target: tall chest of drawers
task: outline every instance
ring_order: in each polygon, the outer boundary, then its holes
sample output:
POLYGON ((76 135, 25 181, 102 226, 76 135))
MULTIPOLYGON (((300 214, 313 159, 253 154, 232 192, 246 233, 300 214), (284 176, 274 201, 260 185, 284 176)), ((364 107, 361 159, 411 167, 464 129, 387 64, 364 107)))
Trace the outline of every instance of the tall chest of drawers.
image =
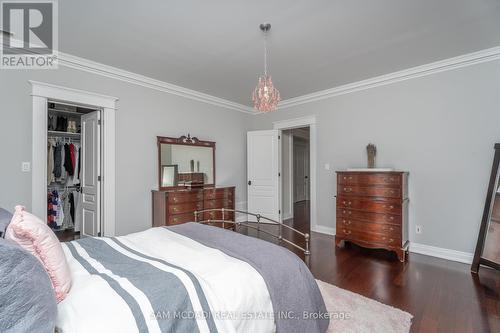
POLYGON ((387 172, 345 171, 337 171, 336 221, 336 245, 340 246, 343 241, 348 241, 364 247, 385 249, 396 252, 400 261, 405 262, 408 245, 408 173, 396 171, 387 172))
MULTIPOLYGON (((194 212, 209 209, 225 208, 234 210, 235 206, 235 187, 215 187, 211 188, 190 189, 159 191, 152 191, 153 215, 153 227, 175 225, 195 221, 194 212)), ((222 219, 222 212, 218 211, 212 211, 210 212, 205 212, 203 216, 199 216, 199 220, 218 219, 222 219)), ((224 220, 234 221, 234 212, 225 212, 224 220)), ((227 228, 233 225, 226 224, 227 228)))

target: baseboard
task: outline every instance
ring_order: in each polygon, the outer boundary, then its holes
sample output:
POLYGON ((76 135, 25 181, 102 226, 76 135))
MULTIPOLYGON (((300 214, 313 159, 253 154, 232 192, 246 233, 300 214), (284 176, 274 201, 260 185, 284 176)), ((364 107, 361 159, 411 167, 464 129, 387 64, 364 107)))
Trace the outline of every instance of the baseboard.
POLYGON ((335 235, 336 231, 335 228, 326 226, 318 225, 312 226, 311 224, 311 231, 324 234, 331 235, 335 235))
POLYGON ((463 263, 467 264, 471 264, 473 259, 473 253, 464 252, 443 248, 422 244, 410 242, 409 250, 411 253, 415 253, 444 259, 463 263))

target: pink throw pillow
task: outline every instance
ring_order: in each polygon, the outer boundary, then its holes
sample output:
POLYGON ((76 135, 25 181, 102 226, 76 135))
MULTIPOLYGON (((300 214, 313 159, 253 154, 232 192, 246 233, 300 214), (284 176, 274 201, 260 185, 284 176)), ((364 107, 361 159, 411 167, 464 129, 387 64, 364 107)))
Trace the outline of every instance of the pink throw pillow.
POLYGON ((58 303, 66 297, 71 285, 71 277, 69 268, 61 245, 57 237, 51 229, 45 223, 35 216, 25 211, 24 206, 16 206, 11 222, 6 231, 5 238, 15 242, 39 259, 50 277, 56 296, 58 303))

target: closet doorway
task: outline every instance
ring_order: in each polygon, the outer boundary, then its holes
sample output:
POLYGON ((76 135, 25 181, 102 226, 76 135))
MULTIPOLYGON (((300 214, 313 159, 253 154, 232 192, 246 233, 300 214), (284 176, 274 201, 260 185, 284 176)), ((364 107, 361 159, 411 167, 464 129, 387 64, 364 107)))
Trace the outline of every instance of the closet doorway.
POLYGON ((61 239, 68 240, 78 235, 83 236, 115 236, 115 110, 116 98, 39 82, 29 81, 32 85, 33 111, 32 212, 45 220, 61 239))
POLYGON ((71 239, 83 236, 100 236, 102 228, 101 223, 102 219, 101 214, 102 198, 100 182, 101 162, 101 138, 102 134, 100 123, 102 109, 49 100, 47 107, 48 114, 47 149, 47 223, 60 239, 71 239))

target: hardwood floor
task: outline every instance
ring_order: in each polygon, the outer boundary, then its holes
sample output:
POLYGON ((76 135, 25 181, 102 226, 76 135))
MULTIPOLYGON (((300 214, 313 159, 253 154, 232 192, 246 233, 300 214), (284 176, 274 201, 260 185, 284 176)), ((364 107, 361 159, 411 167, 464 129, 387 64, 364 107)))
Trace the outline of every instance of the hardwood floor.
MULTIPOLYGON (((372 250, 364 249, 350 243, 343 248, 335 248, 334 237, 312 232, 311 237, 311 254, 307 263, 316 278, 408 312, 413 315, 411 332, 500 332, 500 272, 482 267, 478 276, 471 274, 469 265, 411 253, 406 263, 400 263, 395 254, 382 250, 372 250)), ((303 211, 295 215, 295 220, 287 221, 299 230, 308 232, 309 228, 308 218, 303 220, 298 217, 307 210, 304 204, 303 211)), ((300 243, 301 238, 285 231, 284 236, 300 243)), ((257 235, 256 231, 240 227, 240 231, 247 234, 257 235)), ((260 237, 269 241, 273 238, 261 233, 260 237)), ((268 230, 277 231, 275 226, 263 226, 268 230)), ((302 252, 291 249, 301 257, 305 258, 302 252)))

